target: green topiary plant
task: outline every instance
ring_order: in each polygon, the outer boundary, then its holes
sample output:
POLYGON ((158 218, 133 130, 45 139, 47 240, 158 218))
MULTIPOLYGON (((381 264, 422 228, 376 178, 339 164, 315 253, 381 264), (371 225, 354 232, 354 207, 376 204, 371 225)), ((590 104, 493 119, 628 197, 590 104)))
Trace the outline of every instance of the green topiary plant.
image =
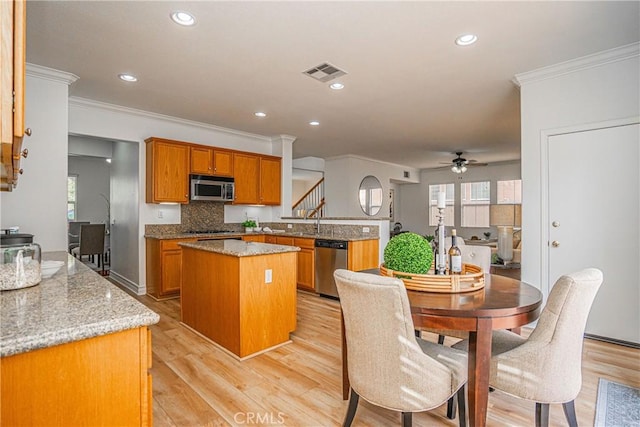
POLYGON ((423 237, 415 233, 409 233, 400 234, 392 238, 388 243, 384 250, 384 261, 386 268, 397 271, 416 274, 427 274, 432 264, 433 254, 430 243, 423 237))

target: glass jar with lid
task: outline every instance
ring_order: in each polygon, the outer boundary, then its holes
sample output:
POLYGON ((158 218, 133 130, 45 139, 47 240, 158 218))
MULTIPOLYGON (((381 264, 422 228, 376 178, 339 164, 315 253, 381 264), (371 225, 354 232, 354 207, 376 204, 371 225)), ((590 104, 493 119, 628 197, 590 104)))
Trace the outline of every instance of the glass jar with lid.
POLYGON ((37 243, 33 243, 33 235, 27 234, 4 234, 0 236, 0 290, 11 290, 24 288, 36 285, 41 282, 41 248, 37 243))

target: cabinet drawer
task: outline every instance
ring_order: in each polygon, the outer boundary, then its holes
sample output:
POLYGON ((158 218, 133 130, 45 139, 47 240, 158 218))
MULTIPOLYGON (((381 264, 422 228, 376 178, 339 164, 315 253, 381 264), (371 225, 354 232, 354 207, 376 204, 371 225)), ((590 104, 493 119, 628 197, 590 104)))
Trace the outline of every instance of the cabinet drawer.
POLYGON ((161 243, 161 249, 162 251, 171 250, 180 250, 182 246, 179 246, 179 243, 196 241, 196 239, 182 239, 178 240, 162 240, 161 243))
POLYGON ((282 237, 278 236, 280 237, 276 237, 276 243, 280 245, 284 245, 293 246, 294 244, 294 238, 292 237, 282 237))
POLYGON ((293 245, 296 246, 303 248, 313 249, 315 246, 315 239, 305 238, 294 238, 294 242, 293 245))

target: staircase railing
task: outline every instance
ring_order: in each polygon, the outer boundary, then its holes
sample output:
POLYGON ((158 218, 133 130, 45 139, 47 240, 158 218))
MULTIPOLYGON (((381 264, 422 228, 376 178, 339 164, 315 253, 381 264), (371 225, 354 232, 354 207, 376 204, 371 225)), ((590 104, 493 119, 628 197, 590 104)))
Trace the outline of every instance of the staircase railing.
POLYGON ((292 205, 292 211, 294 216, 306 218, 320 217, 324 216, 324 207, 325 203, 324 196, 324 178, 321 178, 318 182, 301 197, 297 202, 292 205))

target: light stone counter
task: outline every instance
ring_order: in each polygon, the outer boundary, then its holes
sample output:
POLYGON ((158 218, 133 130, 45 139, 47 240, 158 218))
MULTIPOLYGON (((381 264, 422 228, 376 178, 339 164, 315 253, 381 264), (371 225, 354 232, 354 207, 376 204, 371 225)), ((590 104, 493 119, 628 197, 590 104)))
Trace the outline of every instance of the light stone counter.
POLYGON ((48 252, 43 255, 44 260, 65 260, 65 265, 50 278, 42 280, 40 284, 29 288, 0 292, 0 356, 4 357, 39 349, 157 323, 160 318, 157 314, 65 252, 48 252))
POLYGON ((282 245, 253 242, 247 242, 239 240, 206 240, 206 241, 178 243, 181 246, 211 252, 227 255, 241 257, 265 255, 299 251, 300 248, 293 246, 282 245))

